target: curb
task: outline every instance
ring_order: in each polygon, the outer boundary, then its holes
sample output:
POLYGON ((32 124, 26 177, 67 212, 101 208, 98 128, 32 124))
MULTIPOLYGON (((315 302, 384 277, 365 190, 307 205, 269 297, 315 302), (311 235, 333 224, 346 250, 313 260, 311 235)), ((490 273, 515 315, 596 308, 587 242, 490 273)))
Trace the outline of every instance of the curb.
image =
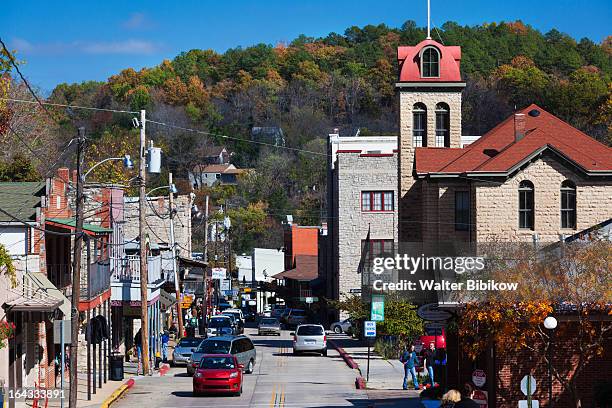
POLYGON ((354 360, 343 348, 337 346, 335 342, 331 340, 327 340, 338 352, 348 366, 352 369, 359 369, 359 364, 356 362, 354 360))
POLYGON ((110 407, 112 403, 119 399, 126 391, 133 387, 135 383, 134 379, 130 378, 116 390, 101 404, 100 408, 106 408, 110 407))

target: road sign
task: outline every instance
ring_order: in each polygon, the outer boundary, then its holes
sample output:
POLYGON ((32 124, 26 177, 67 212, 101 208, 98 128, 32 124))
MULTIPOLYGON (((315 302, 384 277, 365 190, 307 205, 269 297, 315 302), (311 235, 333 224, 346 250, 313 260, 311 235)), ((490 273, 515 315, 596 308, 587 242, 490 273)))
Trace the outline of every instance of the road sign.
POLYGON ((522 378, 520 385, 520 388, 524 395, 529 396, 529 395, 533 395, 536 389, 536 381, 534 377, 530 375, 527 375, 522 378))
POLYGON ((350 290, 349 288, 349 293, 354 294, 358 294, 362 293, 362 289, 360 288, 351 288, 350 290))
POLYGON ((472 400, 478 404, 480 408, 487 408, 488 406, 488 393, 485 391, 479 390, 475 390, 472 396, 472 400))
POLYGON ((530 400, 531 404, 531 407, 529 407, 529 401, 527 400, 519 400, 518 408, 539 408, 539 401, 537 400, 530 400))
POLYGON ((421 306, 418 308, 417 313, 418 316, 425 320, 432 321, 444 321, 448 320, 452 317, 451 313, 444 310, 440 310, 437 303, 430 303, 421 306))
POLYGON ((486 383, 486 374, 483 370, 479 369, 475 369, 472 374, 472 381, 476 386, 480 388, 481 387, 486 383))
POLYGON ((211 278, 214 279, 225 279, 226 277, 226 268, 212 268, 212 273, 211 278))
POLYGON ((384 295, 372 295, 371 308, 371 321, 384 321, 384 295))
POLYGON ((53 324, 54 332, 54 344, 60 344, 62 340, 62 335, 61 331, 63 326, 63 344, 71 344, 71 320, 54 320, 53 324))
POLYGON ((305 303, 310 304, 312 304, 314 302, 314 298, 312 297, 306 297, 305 302, 305 303))
POLYGON ((365 337, 376 337, 376 321, 365 321, 364 323, 364 327, 365 337))

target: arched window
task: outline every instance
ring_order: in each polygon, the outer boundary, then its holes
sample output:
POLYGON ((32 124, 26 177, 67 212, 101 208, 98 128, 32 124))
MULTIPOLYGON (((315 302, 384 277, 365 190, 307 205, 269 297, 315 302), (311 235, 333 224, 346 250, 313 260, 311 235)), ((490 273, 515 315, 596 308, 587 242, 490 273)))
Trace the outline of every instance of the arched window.
POLYGON ((449 106, 445 103, 438 103, 435 110, 436 120, 436 147, 450 147, 450 133, 449 129, 450 125, 449 120, 449 106))
POLYGON ((566 180, 561 185, 561 228, 576 229, 576 186, 572 181, 566 180))
POLYGON ((416 103, 413 108, 413 147, 422 147, 427 146, 427 113, 425 105, 421 103, 416 103))
POLYGON ((534 229, 534 185, 530 181, 524 180, 519 185, 519 228, 524 229, 534 229))
POLYGON ((421 62, 421 76, 425 78, 430 77, 439 77, 439 65, 440 55, 438 50, 434 47, 427 47, 422 51, 421 62))

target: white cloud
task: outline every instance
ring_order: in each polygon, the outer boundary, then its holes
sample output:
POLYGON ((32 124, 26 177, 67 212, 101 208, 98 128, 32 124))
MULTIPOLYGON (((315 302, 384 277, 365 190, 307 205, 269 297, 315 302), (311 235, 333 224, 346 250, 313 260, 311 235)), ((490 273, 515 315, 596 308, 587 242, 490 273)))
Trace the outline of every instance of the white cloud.
POLYGON ((160 45, 150 41, 133 39, 129 39, 117 41, 97 41, 87 42, 83 41, 63 42, 41 43, 33 43, 25 39, 19 38, 14 38, 11 42, 11 48, 15 49, 19 54, 42 55, 83 54, 110 55, 115 54, 140 55, 150 55, 160 50, 160 45))
POLYGON ((130 17, 121 24, 122 27, 129 30, 146 29, 151 27, 152 23, 148 17, 143 13, 138 12, 130 14, 130 17))

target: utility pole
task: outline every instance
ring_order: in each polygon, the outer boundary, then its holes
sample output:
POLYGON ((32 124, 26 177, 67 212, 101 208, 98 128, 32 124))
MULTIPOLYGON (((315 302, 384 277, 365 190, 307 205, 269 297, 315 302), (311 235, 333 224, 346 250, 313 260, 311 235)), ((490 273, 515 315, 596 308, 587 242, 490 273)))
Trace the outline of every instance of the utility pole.
MULTIPOLYGON (((208 221, 209 213, 209 197, 210 196, 206 195, 205 202, 205 220, 204 218, 205 226, 204 249, 204 262, 208 263, 208 237, 209 231, 208 229, 209 225, 208 221)), ((206 302, 207 314, 211 313, 210 312, 209 308, 212 309, 212 300, 210 297, 211 292, 206 284, 204 284, 204 288, 206 297, 207 297, 206 302)), ((204 274, 203 279, 206 283, 206 274, 204 274)))
POLYGON ((78 306, 80 298, 81 262, 83 239, 83 219, 84 215, 83 204, 83 169, 85 142, 85 127, 78 127, 77 168, 76 216, 75 231, 75 243, 73 257, 72 298, 71 323, 70 365, 69 408, 76 408, 78 385, 78 378, 77 376, 78 366, 77 358, 78 352, 79 315, 78 306))
POLYGON ((179 276, 176 259, 177 255, 173 220, 174 216, 173 200, 173 193, 171 187, 173 183, 173 176, 170 171, 168 178, 169 186, 169 205, 170 235, 172 251, 174 279, 175 280, 176 306, 178 325, 178 339, 182 337, 184 331, 182 314, 180 296, 180 287, 179 276))
POLYGON ((146 183, 146 137, 145 133, 146 119, 146 111, 141 109, 140 126, 140 150, 139 177, 140 184, 139 187, 139 236, 140 258, 140 278, 141 300, 141 327, 142 357, 143 375, 150 375, 149 354, 148 295, 148 271, 145 229, 146 205, 146 193, 145 189, 146 183))

